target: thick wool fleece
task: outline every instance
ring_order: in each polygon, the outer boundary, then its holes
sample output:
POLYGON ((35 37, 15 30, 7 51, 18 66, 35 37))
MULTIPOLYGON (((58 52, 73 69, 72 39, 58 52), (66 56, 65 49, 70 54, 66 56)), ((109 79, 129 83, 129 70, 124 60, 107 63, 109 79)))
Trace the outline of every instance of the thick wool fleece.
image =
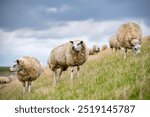
POLYGON ((142 32, 142 31, 139 25, 135 23, 129 22, 127 23, 126 23, 120 26, 117 33, 117 38, 121 46, 125 48, 131 49, 132 47, 132 40, 138 40, 139 44, 141 42, 142 32))
POLYGON ((20 67, 21 70, 18 72, 17 73, 17 78, 20 79, 18 80, 22 82, 27 81, 33 81, 37 79, 41 74, 42 72, 42 68, 40 62, 36 59, 32 57, 23 57, 19 59, 19 63, 20 67))
POLYGON ((110 48, 111 48, 114 49, 112 48, 118 49, 122 48, 121 47, 118 41, 116 36, 111 36, 109 40, 110 48))
POLYGON ((63 71, 67 70, 68 66, 78 66, 84 64, 88 57, 89 52, 88 54, 88 50, 84 42, 83 45, 83 49, 79 52, 77 52, 73 51, 72 46, 73 45, 69 42, 64 44, 63 44, 57 47, 52 50, 50 56, 48 60, 48 64, 52 71, 56 71, 54 70, 61 67, 62 70, 63 68, 63 71))

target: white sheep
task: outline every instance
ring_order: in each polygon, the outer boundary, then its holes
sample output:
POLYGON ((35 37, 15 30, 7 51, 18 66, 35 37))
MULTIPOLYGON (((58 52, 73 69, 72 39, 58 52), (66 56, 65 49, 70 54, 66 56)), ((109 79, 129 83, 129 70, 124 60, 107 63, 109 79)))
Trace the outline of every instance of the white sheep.
POLYGON ((60 77, 63 71, 67 70, 67 69, 70 65, 71 69, 71 75, 70 79, 74 79, 73 78, 74 67, 77 66, 77 73, 79 78, 79 73, 80 65, 84 64, 86 61, 88 57, 88 50, 85 43, 83 41, 77 40, 75 41, 71 41, 61 45, 53 49, 52 50, 48 59, 48 64, 50 68, 54 73, 54 85, 56 82, 56 73, 58 68, 60 68, 58 79, 59 82, 60 78, 60 77))
POLYGON ((10 71, 12 72, 16 72, 16 75, 19 81, 21 81, 23 86, 23 92, 26 92, 26 87, 29 93, 31 89, 31 85, 32 81, 36 80, 41 74, 42 72, 42 68, 40 62, 36 59, 32 57, 24 56, 26 57, 22 57, 19 59, 17 59, 14 65, 10 67, 10 71))
POLYGON ((89 55, 93 55, 98 53, 99 51, 100 53, 100 48, 96 45, 94 45, 92 49, 89 49, 89 55))
POLYGON ((9 75, 11 76, 0 76, 0 85, 3 85, 4 87, 4 84, 10 83, 14 77, 15 76, 9 75))
POLYGON ((129 22, 127 23, 126 23, 120 26, 117 32, 117 35, 116 35, 119 42, 122 48, 123 47, 125 50, 125 54, 124 58, 128 57, 127 56, 127 49, 132 49, 133 55, 136 55, 140 53, 141 44, 142 32, 142 31, 139 25, 135 23, 129 22))
POLYGON ((115 50, 116 51, 121 49, 120 43, 118 41, 116 36, 114 35, 115 36, 111 36, 109 40, 109 43, 110 47, 113 51, 114 48, 115 50))
POLYGON ((107 49, 107 45, 105 44, 104 43, 101 47, 101 51, 103 51, 107 49))

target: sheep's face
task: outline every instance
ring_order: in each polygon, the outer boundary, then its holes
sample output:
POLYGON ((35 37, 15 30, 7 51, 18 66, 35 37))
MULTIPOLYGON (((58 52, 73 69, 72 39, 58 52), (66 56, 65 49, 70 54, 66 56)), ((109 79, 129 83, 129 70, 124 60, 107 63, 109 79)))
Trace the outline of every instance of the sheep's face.
POLYGON ((9 68, 10 72, 18 72, 20 70, 19 61, 18 59, 10 68, 10 70, 9 68))
POLYGON ((76 52, 80 52, 83 48, 83 41, 70 41, 70 42, 72 45, 72 49, 76 52))
POLYGON ((134 44, 132 47, 133 54, 136 55, 141 53, 140 49, 141 47, 141 45, 139 44, 134 44))
POLYGON ((137 39, 132 39, 131 43, 132 45, 132 51, 134 55, 140 54, 142 52, 140 50, 141 46, 141 42, 137 39))

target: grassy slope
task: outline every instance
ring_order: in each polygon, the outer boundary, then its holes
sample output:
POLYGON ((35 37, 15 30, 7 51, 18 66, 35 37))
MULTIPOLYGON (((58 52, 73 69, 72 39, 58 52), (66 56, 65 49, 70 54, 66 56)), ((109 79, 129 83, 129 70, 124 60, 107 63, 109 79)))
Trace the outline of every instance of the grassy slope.
POLYGON ((0 76, 9 74, 9 67, 0 67, 0 76))
POLYGON ((21 84, 17 79, 12 82, 4 87, 0 87, 0 99, 150 99, 150 87, 149 89, 150 83, 150 48, 149 43, 142 45, 142 51, 141 55, 137 57, 133 57, 130 52, 127 60, 122 60, 123 56, 121 52, 112 53, 110 50, 103 51, 97 55, 91 56, 87 62, 81 67, 80 78, 75 77, 73 81, 69 81, 70 69, 62 74, 61 82, 55 86, 53 84, 53 75, 51 71, 47 68, 40 78, 34 82, 31 93, 22 94, 22 88, 21 84))

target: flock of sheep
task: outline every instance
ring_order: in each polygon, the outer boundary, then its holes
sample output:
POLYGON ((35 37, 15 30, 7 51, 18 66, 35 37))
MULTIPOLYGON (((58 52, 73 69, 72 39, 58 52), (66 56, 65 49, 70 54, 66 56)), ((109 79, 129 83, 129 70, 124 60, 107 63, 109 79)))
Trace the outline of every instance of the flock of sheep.
MULTIPOLYGON (((87 46, 84 41, 78 40, 75 41, 70 41, 57 47, 53 48, 48 59, 48 64, 49 68, 53 71, 54 75, 54 83, 55 85, 57 81, 59 82, 62 72, 67 70, 68 67, 71 67, 71 73, 70 78, 72 81, 73 77, 74 67, 77 67, 77 74, 78 78, 79 76, 80 65, 84 64, 88 58, 89 55, 92 55, 99 52, 100 50, 99 46, 94 45, 92 49, 88 49, 87 46), (58 70, 58 78, 57 80, 56 76, 58 70)), ((140 53, 141 42, 142 34, 141 28, 137 24, 129 22, 124 24, 120 26, 115 36, 112 36, 109 41, 110 45, 110 48, 117 50, 124 48, 125 52, 125 54, 124 58, 126 58, 127 50, 128 49, 132 49, 134 55, 140 53)), ((41 74, 43 70, 41 65, 39 61, 36 59, 32 57, 22 57, 18 59, 17 59, 14 65, 10 67, 10 71, 12 72, 16 72, 16 73, 18 80, 22 82, 23 87, 23 91, 26 92, 26 89, 29 93, 31 89, 31 85, 32 81, 36 80, 41 74)), ((107 45, 103 45, 101 50, 107 49, 107 45)))

